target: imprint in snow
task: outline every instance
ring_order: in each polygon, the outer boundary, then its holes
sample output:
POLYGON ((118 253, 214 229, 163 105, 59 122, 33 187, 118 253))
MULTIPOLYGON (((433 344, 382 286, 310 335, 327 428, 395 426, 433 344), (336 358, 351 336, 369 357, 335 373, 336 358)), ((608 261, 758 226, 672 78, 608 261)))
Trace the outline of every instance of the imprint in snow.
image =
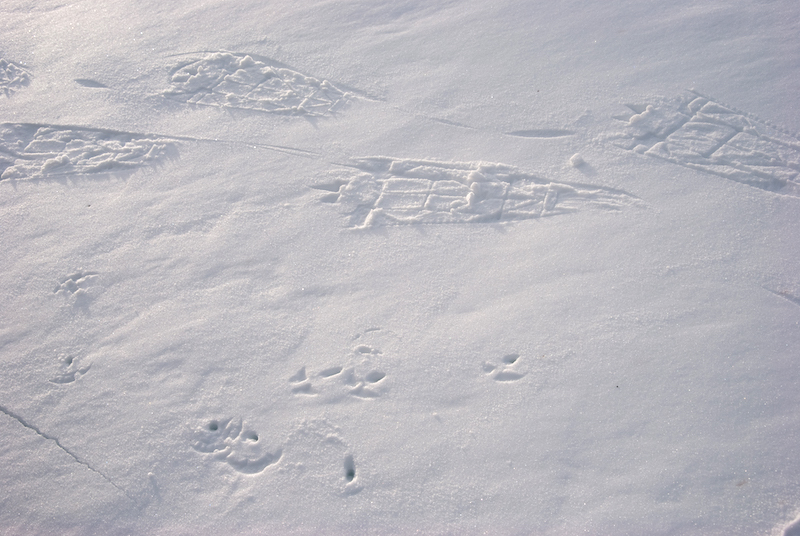
POLYGON ((800 536, 800 515, 798 515, 792 522, 783 529, 782 536, 800 536))
POLYGON ((81 290, 84 290, 92 286, 92 282, 100 275, 96 272, 88 272, 78 271, 64 278, 54 289, 54 293, 59 294, 70 295, 75 294, 81 290))
POLYGON ((357 375, 353 367, 345 368, 340 365, 334 365, 326 368, 312 375, 321 379, 313 384, 306 372, 306 367, 302 367, 297 373, 290 377, 289 381, 292 385, 291 392, 296 395, 304 395, 314 397, 321 395, 324 402, 333 403, 342 401, 348 395, 363 399, 371 399, 380 397, 386 390, 385 379, 386 373, 379 370, 371 370, 363 375, 357 375))
POLYGON ((720 104, 695 92, 690 92, 686 97, 670 100, 663 99, 644 106, 627 105, 632 113, 614 117, 625 123, 622 131, 609 137, 616 145, 638 153, 656 157, 687 167, 720 176, 766 190, 793 196, 800 196, 800 140, 763 121, 720 104))
POLYGON ((335 490, 344 495, 354 495, 363 489, 365 472, 356 466, 353 450, 345 441, 339 428, 332 425, 325 419, 318 420, 304 420, 296 424, 286 441, 285 467, 306 490, 318 492, 329 490, 335 490))
POLYGON ((272 450, 266 447, 255 431, 243 428, 242 420, 224 419, 210 421, 194 430, 193 448, 197 451, 206 454, 211 459, 226 463, 238 472, 245 474, 254 474, 259 473, 267 467, 276 463, 281 459, 282 453, 281 448, 272 450))
POLYGON ((65 384, 74 382, 89 371, 91 367, 91 363, 83 366, 80 365, 78 359, 68 355, 63 355, 58 359, 61 362, 60 371, 57 376, 50 380, 52 383, 65 384))
POLYGON ((176 143, 172 140, 147 135, 77 127, 34 124, 0 124, 0 180, 20 180, 89 174, 132 171, 141 167, 156 165, 176 152, 176 143))
POLYGON ((272 113, 313 117, 331 114, 346 105, 353 96, 337 88, 327 81, 304 75, 271 60, 240 53, 218 52, 175 68, 170 77, 171 87, 163 95, 168 98, 191 104, 243 109, 272 113))
POLYGON ((30 72, 18 64, 0 58, 0 92, 4 93, 6 97, 9 97, 21 89, 29 85, 31 78, 30 72))
POLYGON ((509 382, 516 381, 524 377, 526 373, 521 373, 516 370, 516 365, 518 364, 520 356, 518 353, 511 353, 503 357, 499 366, 489 362, 485 362, 482 367, 484 372, 492 377, 495 381, 502 382, 509 382))
POLYGON ((505 165, 480 162, 447 162, 372 157, 355 159, 345 166, 355 170, 332 173, 331 178, 312 188, 327 192, 320 201, 337 205, 349 218, 351 225, 355 228, 412 224, 479 223, 528 219, 580 211, 589 208, 617 210, 636 203, 636 198, 622 191, 591 185, 553 182, 505 165))

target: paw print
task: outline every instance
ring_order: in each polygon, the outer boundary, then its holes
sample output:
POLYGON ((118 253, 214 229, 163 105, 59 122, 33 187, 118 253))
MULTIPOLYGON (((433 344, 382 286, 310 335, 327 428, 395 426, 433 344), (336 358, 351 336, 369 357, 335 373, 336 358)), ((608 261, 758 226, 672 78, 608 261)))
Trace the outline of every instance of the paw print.
POLYGON ((269 466, 278 462, 282 455, 281 449, 271 451, 265 447, 256 431, 245 428, 241 420, 226 419, 220 420, 215 419, 200 427, 195 430, 193 448, 197 451, 208 455, 211 459, 226 463, 238 472, 245 474, 254 474, 259 473, 269 466))
POLYGON ((508 382, 517 381, 526 375, 516 370, 520 355, 516 353, 512 353, 504 356, 499 365, 487 362, 484 363, 483 368, 484 372, 492 377, 495 381, 502 382, 508 382))

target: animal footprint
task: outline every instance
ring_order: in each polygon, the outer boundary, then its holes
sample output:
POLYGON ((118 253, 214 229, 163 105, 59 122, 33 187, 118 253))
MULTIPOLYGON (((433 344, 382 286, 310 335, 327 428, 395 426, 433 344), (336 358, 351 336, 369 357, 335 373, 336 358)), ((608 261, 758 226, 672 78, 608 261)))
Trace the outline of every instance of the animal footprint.
POLYGON ((0 90, 8 97, 23 88, 28 86, 32 77, 29 71, 16 63, 0 58, 0 90))
POLYGON ((364 478, 356 463, 352 448, 344 441, 340 429, 324 420, 302 420, 286 440, 286 469, 295 472, 295 477, 299 480, 305 480, 308 488, 312 490, 314 482, 320 489, 338 489, 343 495, 351 495, 357 493, 363 489, 364 478))
POLYGON ((376 370, 369 371, 363 377, 356 375, 354 367, 346 368, 339 365, 328 367, 313 375, 319 379, 319 383, 315 388, 306 372, 306 367, 303 367, 288 380, 292 385, 292 393, 297 395, 316 396, 322 394, 332 401, 336 401, 346 394, 359 398, 366 399, 379 397, 382 392, 380 384, 387 377, 384 372, 376 370))
POLYGON ((353 228, 417 224, 476 223, 528 219, 574 212, 592 207, 615 211, 635 203, 635 198, 621 191, 595 186, 553 182, 505 165, 476 162, 443 162, 373 157, 355 159, 347 166, 355 168, 356 172, 336 172, 333 179, 312 188, 329 192, 321 197, 320 201, 337 205, 349 218, 353 228))
POLYGON ((515 366, 518 362, 520 355, 515 353, 508 354, 502 358, 500 365, 496 365, 487 362, 483 364, 483 369, 486 374, 491 376, 495 381, 504 382, 509 382, 518 380, 525 376, 525 374, 516 371, 515 366))
POLYGON ((61 384, 72 383, 88 372, 91 367, 91 364, 81 366, 76 358, 66 355, 62 355, 59 359, 61 363, 61 371, 57 376, 50 380, 53 383, 61 384))
POLYGON ((344 464, 344 472, 346 481, 349 483, 354 481, 356 477, 356 473, 354 460, 352 454, 345 455, 344 464))
POLYGON ((144 166, 157 164, 176 152, 176 142, 161 137, 107 130, 39 124, 7 124, 0 124, 0 180, 20 180, 102 173, 131 171, 144 166))
POLYGON ((293 384, 292 392, 296 394, 312 395, 312 396, 316 394, 306 374, 306 368, 302 367, 296 374, 289 378, 289 382, 293 384))
POLYGON ((87 290, 92 286, 92 282, 96 280, 100 275, 96 272, 89 272, 79 271, 69 275, 60 282, 54 289, 54 293, 67 296, 73 295, 79 297, 87 295, 87 290))
POLYGON ((669 101, 661 100, 645 105, 628 105, 629 113, 614 118, 624 123, 622 132, 610 137, 617 146, 639 153, 663 159, 683 166, 719 176, 765 190, 800 197, 800 140, 773 126, 752 116, 722 105, 696 92, 689 92, 686 96, 669 101))
POLYGON ((307 76, 271 60, 240 53, 217 52, 173 69, 170 80, 172 86, 163 95, 168 98, 191 104, 244 109, 277 114, 298 115, 314 117, 333 113, 348 102, 352 95, 337 88, 327 81, 307 76))
POLYGON ((334 366, 324 370, 319 373, 319 377, 320 376, 324 378, 329 378, 333 376, 337 375, 341 373, 343 369, 341 366, 334 366))
POLYGON ((244 428, 241 420, 226 419, 222 420, 212 420, 195 430, 195 438, 192 446, 196 451, 206 454, 212 459, 226 463, 238 472, 245 474, 254 474, 259 473, 269 466, 278 462, 283 454, 281 449, 271 451, 265 447, 256 431, 244 428))

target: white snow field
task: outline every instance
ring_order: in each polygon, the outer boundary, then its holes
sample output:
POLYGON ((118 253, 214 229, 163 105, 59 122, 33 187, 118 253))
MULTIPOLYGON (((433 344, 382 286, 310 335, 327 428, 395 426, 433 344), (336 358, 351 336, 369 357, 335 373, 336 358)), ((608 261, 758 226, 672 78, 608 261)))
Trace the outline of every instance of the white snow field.
POLYGON ((0 534, 205 534, 786 535, 800 535, 800 78, 800 4, 795 0, 454 1, 440 0, 240 0, 174 1, 2 0, 0 18, 0 534))

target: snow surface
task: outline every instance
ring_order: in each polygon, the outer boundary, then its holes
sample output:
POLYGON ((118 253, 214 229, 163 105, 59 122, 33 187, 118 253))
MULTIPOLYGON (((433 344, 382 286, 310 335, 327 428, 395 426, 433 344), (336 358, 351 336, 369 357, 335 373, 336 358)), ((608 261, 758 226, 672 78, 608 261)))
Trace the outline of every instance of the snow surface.
POLYGON ((795 535, 800 533, 800 366, 800 91, 800 5, 791 0, 564 2, 516 1, 116 1, 4 0, 0 6, 0 349, 0 533, 9 534, 392 534, 795 535))

